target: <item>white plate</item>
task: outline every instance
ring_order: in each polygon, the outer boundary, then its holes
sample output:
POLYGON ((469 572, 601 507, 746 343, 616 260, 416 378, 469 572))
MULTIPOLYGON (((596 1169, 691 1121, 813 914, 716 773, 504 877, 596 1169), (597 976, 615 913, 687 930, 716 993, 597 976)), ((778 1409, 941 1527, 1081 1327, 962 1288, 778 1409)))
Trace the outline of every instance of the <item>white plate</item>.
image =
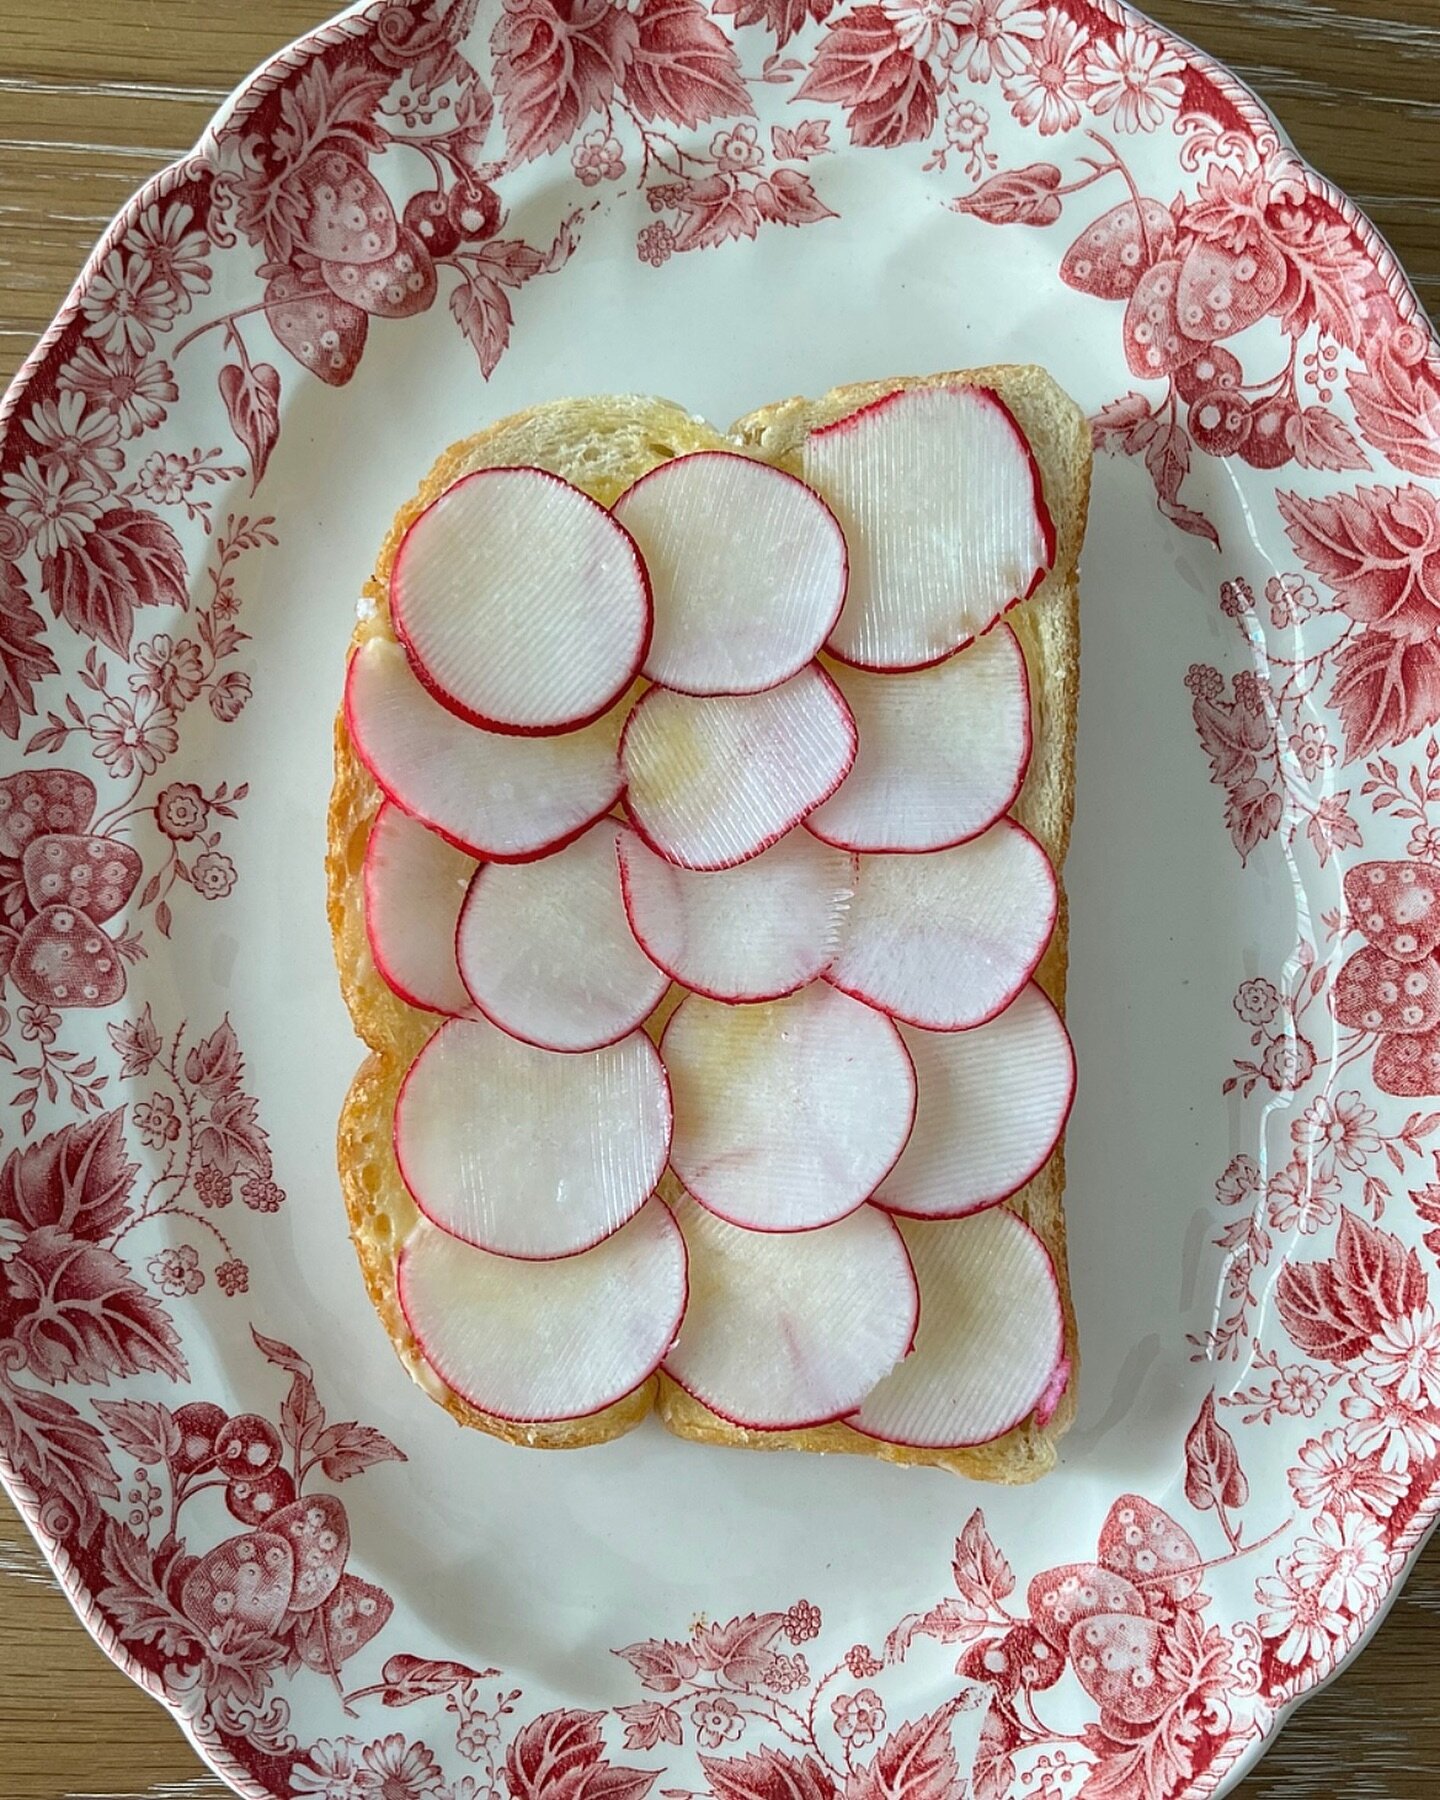
MULTIPOLYGON (((127 207, 9 397, 0 465, 0 721, 14 773, 83 772, 96 782, 102 886, 139 878, 123 914, 125 995, 97 930, 58 1007, 30 1000, 55 945, 15 938, 0 1053, 20 1135, 0 1178, 0 1429, 5 1479, 98 1642, 177 1714, 205 1759, 246 1795, 334 1800, 634 1800, 655 1793, 956 1800, 1083 1792, 1092 1800, 1172 1800, 1229 1789, 1298 1698, 1349 1657, 1391 1597, 1437 1506, 1440 1328, 1433 1305, 1440 1102, 1379 1092, 1373 1044, 1335 1026, 1342 869, 1369 857, 1423 875, 1440 863, 1440 370, 1413 297, 1374 231, 1279 140, 1270 118, 1223 71, 1117 5, 894 0, 813 17, 775 0, 709 19, 693 0, 459 0, 449 8, 366 6, 284 54, 248 82, 197 152, 127 207), (1042 360, 1101 422, 1086 585, 1070 1015, 1081 1063, 1067 1205, 1084 1362, 1081 1411, 1056 1475, 1030 1490, 979 1489, 865 1460, 722 1454, 646 1429, 582 1456, 531 1456, 456 1429, 406 1380, 364 1298, 331 1164, 333 1121, 358 1054, 334 985, 320 871, 331 723, 356 593, 390 517, 441 446, 509 410, 567 392, 664 392, 722 422, 770 398, 863 377, 1007 359, 1042 360), (349 255, 410 195, 494 159, 504 226, 414 289, 415 316, 317 344, 329 386, 290 354, 315 324, 263 310, 263 269, 310 245, 349 255), (172 1409, 201 1400, 272 1421, 305 1475, 296 1526, 340 1600, 297 1613, 292 1550, 234 1520, 206 1476, 180 1481, 172 1409), (1155 263, 1131 317, 1177 305, 1242 364, 1258 458, 1195 449, 1169 383, 1130 373, 1116 289, 1155 263), (1107 1612, 1067 1657, 1029 1622, 1070 1563, 1107 1612), (1129 260, 1070 246, 1133 191, 1156 203, 1129 260), (1177 1583, 1151 1577, 1138 1531, 1193 1570, 1177 1583)), ((87 823, 74 781, 41 793, 37 831, 87 823)), ((2 900, 17 925, 33 910, 12 858, 2 900)))

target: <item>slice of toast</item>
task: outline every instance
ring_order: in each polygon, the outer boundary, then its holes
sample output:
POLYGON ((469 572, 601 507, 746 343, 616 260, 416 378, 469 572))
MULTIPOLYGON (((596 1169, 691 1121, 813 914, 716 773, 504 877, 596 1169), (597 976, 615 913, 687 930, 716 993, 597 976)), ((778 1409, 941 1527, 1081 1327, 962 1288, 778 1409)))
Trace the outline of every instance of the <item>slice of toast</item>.
MULTIPOLYGON (((607 506, 646 471, 675 456, 706 449, 739 450, 799 474, 804 434, 900 387, 977 384, 994 389, 1011 409, 1035 451, 1058 540, 1053 568, 1032 598, 1007 615, 1024 649, 1031 680, 1034 745, 1026 782, 1012 813, 1041 841, 1060 876, 1073 810, 1075 717, 1078 688, 1078 560, 1088 501, 1091 444, 1083 415, 1043 371, 1020 365, 844 386, 816 401, 786 400, 741 419, 728 437, 669 402, 632 396, 555 401, 509 418, 444 453, 391 526, 362 602, 353 645, 390 631, 387 597, 390 570, 400 539, 417 514, 462 475, 487 467, 534 466, 559 474, 607 506)), ((383 796, 354 754, 342 714, 337 723, 327 856, 328 908, 342 990, 356 1030, 372 1052, 352 1084, 338 1127, 339 1166, 352 1235, 372 1301, 411 1376, 460 1422, 535 1448, 565 1448, 606 1441, 635 1427, 654 1406, 670 1430, 699 1441, 754 1447, 845 1451, 949 1468, 978 1479, 1022 1483, 1045 1473, 1055 1463, 1055 1443, 1072 1418, 1076 1343, 1066 1264, 1063 1149, 1058 1149, 1038 1176, 1007 1202, 1042 1236, 1056 1265, 1072 1381, 1043 1426, 1032 1419, 987 1444, 937 1452, 883 1444, 839 1425, 795 1432, 747 1431, 726 1423, 661 1374, 589 1418, 518 1426, 479 1412, 445 1386, 423 1358, 398 1306, 395 1255, 419 1216, 396 1168, 390 1123, 400 1079, 439 1019, 401 1002, 373 968, 364 922, 361 873, 368 833, 383 796)), ((1035 978, 1063 1012, 1067 953, 1067 909, 1062 881, 1057 929, 1035 978)), ((674 991, 647 1028, 657 1033, 674 1004, 674 991)))

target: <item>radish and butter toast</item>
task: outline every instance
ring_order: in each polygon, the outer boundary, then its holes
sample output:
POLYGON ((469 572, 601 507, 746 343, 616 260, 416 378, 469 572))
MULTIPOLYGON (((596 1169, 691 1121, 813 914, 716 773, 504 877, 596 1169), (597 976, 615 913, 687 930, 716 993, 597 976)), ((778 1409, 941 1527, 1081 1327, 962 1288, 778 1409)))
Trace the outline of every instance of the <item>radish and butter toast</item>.
POLYGON ((328 859, 331 920, 345 1001, 370 1052, 345 1103, 338 1150, 351 1228, 372 1300, 413 1377, 460 1421, 527 1446, 578 1447, 627 1432, 653 1408, 676 1433, 716 1443, 852 1451, 1014 1482, 1043 1474, 1072 1412, 1075 1342, 1065 1263, 1061 1137, 1074 1081, 1064 1024, 1065 900, 1058 878, 1070 825, 1078 642, 1076 582, 1090 471, 1084 420, 1041 370, 998 368, 856 387, 766 408, 723 436, 666 402, 629 398, 555 402, 505 421, 446 453, 393 525, 361 609, 337 734, 328 859), (553 670, 587 594, 604 597, 605 629, 553 670), (478 564, 519 518, 531 535, 529 565, 478 564), (766 1087, 796 1096, 790 1116, 765 1116, 766 1087), (873 471, 925 463, 893 492, 873 471), (942 954, 912 926, 942 920, 942 954), (565 1192, 564 1217, 545 1217, 544 1194, 565 1192))

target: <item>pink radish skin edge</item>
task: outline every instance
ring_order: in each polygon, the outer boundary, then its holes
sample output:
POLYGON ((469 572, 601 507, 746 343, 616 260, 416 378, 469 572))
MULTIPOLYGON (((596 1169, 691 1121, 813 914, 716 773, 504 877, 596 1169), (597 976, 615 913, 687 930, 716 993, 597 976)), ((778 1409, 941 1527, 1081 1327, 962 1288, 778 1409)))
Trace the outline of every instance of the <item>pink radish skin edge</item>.
MULTIPOLYGON (((542 1263, 563 1261, 597 1247, 629 1223, 656 1193, 660 1177, 629 1214, 587 1242, 567 1251, 541 1255, 526 1255, 509 1250, 501 1250, 478 1239, 467 1236, 431 1214, 407 1174, 398 1126, 401 1109, 409 1082, 419 1062, 440 1031, 446 1029, 443 1023, 421 1047, 401 1081, 392 1115, 391 1141, 398 1171, 404 1186, 420 1214, 439 1231, 472 1248, 513 1261, 525 1263, 542 1263)), ((645 1041, 652 1055, 659 1064, 666 1111, 666 1166, 674 1131, 674 1113, 673 1096, 668 1073, 653 1042, 646 1036, 645 1041)), ((496 1028, 512 1039, 513 1035, 497 1024, 496 1028)), ((665 1164, 659 1174, 664 1175, 665 1164)), ((518 1043, 526 1040, 514 1039, 518 1043)))
MULTIPOLYGON (((987 829, 994 830, 1001 824, 1029 839, 1041 852, 1049 875, 1051 898, 1050 912, 1041 943, 1034 959, 1016 984, 989 1013, 962 1026, 946 1027, 897 1013, 892 1014, 869 995, 845 986, 828 971, 819 978, 849 997, 917 1029, 936 1031, 969 1031, 990 1023, 1009 1008, 1032 979, 1052 940, 1059 913, 1059 885, 1054 869, 1047 854, 1032 833, 1013 819, 1007 817, 994 823, 987 829)), ((905 852, 887 852, 883 854, 912 854, 905 852)))
POLYGON ((357 756, 386 800, 407 816, 434 833, 453 848, 480 861, 509 864, 524 864, 540 860, 571 844, 611 811, 623 793, 623 778, 619 778, 614 795, 605 806, 580 824, 541 846, 524 852, 498 852, 460 837, 409 804, 375 769, 366 753, 363 738, 356 721, 352 697, 356 656, 352 654, 347 670, 343 706, 346 729, 357 756))
MULTIPOLYGON (((362 867, 362 881, 366 939, 375 968, 387 986, 402 1002, 423 1012, 435 1013, 436 1009, 427 1001, 415 995, 395 977, 370 927, 373 905, 373 888, 372 851, 384 815, 390 808, 408 819, 413 817, 387 795, 373 818, 362 867)), ((442 833, 435 833, 458 850, 464 849, 442 833)), ((440 1017, 458 1017, 463 1015, 443 1012, 440 1017)))
MULTIPOLYGON (((622 788, 620 796, 628 822, 642 842, 656 855, 674 867, 697 873, 713 873, 740 866, 762 854, 803 821, 810 811, 822 804, 835 793, 854 767, 859 747, 859 732, 854 716, 836 682, 817 662, 816 671, 838 703, 838 708, 846 723, 850 747, 844 766, 831 786, 813 801, 807 809, 776 830, 754 849, 732 862, 699 864, 682 862, 661 846, 634 815, 627 792, 622 788)), ((635 716, 653 693, 680 692, 654 684, 632 707, 621 733, 617 753, 623 775, 626 740, 635 716)), ((722 699, 733 696, 690 696, 686 698, 709 699, 722 699)), ((813 665, 806 662, 796 674, 813 665)), ((758 691, 773 692, 773 688, 758 691)), ((491 857, 496 861, 504 859, 491 857)))
MULTIPOLYGON (((926 847, 892 846, 881 852, 861 852, 828 836, 807 817, 801 821, 802 827, 819 841, 857 857, 866 854, 921 855, 955 848, 982 835, 1007 814, 1021 792, 1033 754, 1034 734, 1031 681, 1027 661, 1017 638, 1016 645, 1024 696, 1024 740, 1018 772, 1012 789, 1004 804, 987 824, 953 839, 926 847)), ((863 667, 826 649, 825 653, 844 666, 862 673, 918 673, 940 666, 996 629, 1014 637, 1013 629, 998 617, 987 631, 928 663, 901 670, 879 671, 863 667)))
MULTIPOLYGON (((905 1131, 891 1161, 871 1191, 839 1214, 798 1227, 790 1228, 761 1225, 733 1218, 703 1196, 693 1185, 683 1181, 674 1169, 670 1170, 678 1185, 699 1205, 718 1219, 736 1229, 752 1231, 758 1235, 782 1237, 802 1235, 834 1225, 851 1216, 865 1206, 875 1204, 877 1210, 888 1214, 891 1210, 876 1203, 875 1197, 898 1163, 913 1133, 918 1110, 918 1079, 913 1058, 890 1017, 866 1001, 858 1001, 878 1014, 889 1025, 902 1053, 909 1073, 910 1103, 905 1131)), ((678 1006, 661 1033, 658 1053, 663 1061, 664 1044, 671 1024, 680 1011, 678 1006)), ((906 1253, 914 1280, 914 1270, 907 1246, 906 1253)), ((670 1092, 667 1066, 666 1083, 667 1098, 670 1092)), ((717 1004, 749 1004, 745 1002, 728 1003, 720 999, 717 1004)), ((673 1144, 673 1098, 671 1110, 673 1144)))
POLYGON ((576 493, 623 535, 629 549, 644 598, 644 620, 637 651, 624 678, 604 702, 588 712, 554 725, 526 726, 500 721, 465 707, 436 682, 414 646, 405 623, 402 598, 403 584, 397 579, 411 535, 438 501, 461 487, 497 471, 480 469, 460 478, 433 501, 408 525, 394 557, 388 587, 390 617, 394 634, 405 653, 408 666, 426 692, 449 713, 472 726, 501 735, 519 737, 545 737, 562 735, 594 723, 613 707, 631 687, 649 653, 654 623, 654 600, 648 569, 634 540, 618 519, 582 490, 553 473, 528 464, 504 467, 504 473, 531 474, 576 493))
POLYGON ((496 1411, 454 1384, 437 1363, 432 1362, 415 1330, 406 1301, 405 1280, 406 1253, 403 1244, 397 1258, 396 1281, 397 1298, 407 1326, 423 1360, 455 1395, 479 1412, 508 1424, 525 1425, 562 1423, 594 1417, 634 1393, 660 1370, 679 1333, 689 1302, 689 1252, 678 1226, 670 1215, 667 1226, 679 1238, 682 1263, 682 1288, 679 1308, 667 1338, 664 1349, 641 1378, 625 1389, 584 1412, 560 1414, 543 1417, 529 1417, 496 1411))
MULTIPOLYGON (((760 463, 756 466, 771 468, 775 474, 803 489, 819 506, 832 526, 840 545, 842 574, 839 601, 820 641, 821 647, 836 626, 848 595, 850 572, 848 545, 838 519, 823 497, 805 481, 774 465, 760 463)), ((636 480, 619 496, 611 509, 612 513, 625 499, 671 463, 679 460, 692 461, 734 456, 735 452, 714 450, 692 452, 657 465, 636 480)), ((739 688, 726 691, 737 696, 766 692, 799 674, 816 657, 814 651, 783 674, 761 687, 739 688)), ((722 696, 690 689, 671 682, 654 684, 693 698, 713 698, 722 696)), ((654 602, 652 589, 647 586, 650 602, 653 635, 654 602)), ((649 652, 650 641, 647 637, 646 658, 642 658, 641 671, 649 652)))

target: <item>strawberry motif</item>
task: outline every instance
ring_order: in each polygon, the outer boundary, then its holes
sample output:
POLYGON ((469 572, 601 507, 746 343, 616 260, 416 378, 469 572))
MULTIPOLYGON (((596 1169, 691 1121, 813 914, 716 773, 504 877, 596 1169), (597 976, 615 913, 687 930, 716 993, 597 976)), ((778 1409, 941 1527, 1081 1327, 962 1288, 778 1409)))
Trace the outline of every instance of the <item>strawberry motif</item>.
POLYGON ((1019 1689, 1042 1690, 1053 1686, 1064 1672, 1065 1663, 1064 1648, 1058 1648, 1032 1624, 1017 1624, 1001 1638, 983 1641, 971 1647, 960 1660, 957 1672, 970 1679, 987 1684, 1001 1696, 1008 1697, 1019 1689))
POLYGON ((265 291, 266 310, 277 339, 307 369, 331 386, 343 386, 351 377, 362 355, 369 324, 365 313, 324 288, 306 287, 293 272, 287 271, 271 279, 265 291))
POLYGON ((430 253, 414 232, 402 227, 395 250, 388 256, 366 264, 325 262, 322 266, 323 279, 334 294, 369 314, 395 320, 424 312, 433 302, 438 287, 435 266, 430 253))
POLYGON ((1127 306, 1123 324, 1123 341, 1128 365, 1136 375, 1149 378, 1163 377, 1198 356, 1205 346, 1184 334, 1178 321, 1176 301, 1180 266, 1179 260, 1170 257, 1142 273, 1127 306))
POLYGON ((367 264, 391 255, 396 246, 398 228, 394 208, 380 183, 361 162, 342 151, 328 150, 312 155, 295 174, 294 181, 308 206, 308 215, 299 232, 307 248, 323 261, 367 264))
POLYGON ((1138 1588, 1124 1576, 1096 1564, 1068 1564, 1045 1571, 1032 1579, 1026 1597, 1034 1626, 1053 1645, 1063 1650, 1075 1625, 1097 1614, 1132 1612, 1138 1615, 1145 1612, 1144 1598, 1138 1588))
POLYGON ((0 778, 0 855, 19 858, 33 838, 52 832, 83 832, 93 818, 97 801, 95 785, 83 774, 61 769, 42 772, 25 771, 0 778))
MULTIPOLYGON (((1200 1585, 1200 1551, 1191 1536, 1163 1510, 1141 1496, 1126 1493, 1113 1504, 1102 1526, 1097 1550, 1102 1567, 1142 1585, 1148 1593, 1159 1587, 1176 1603, 1195 1593, 1200 1585)), ((1109 1608, 1114 1611, 1136 1610, 1128 1606, 1109 1608)))
POLYGON ((1376 1084, 1382 1091, 1402 1097, 1432 1096, 1440 1093, 1440 1029, 1418 1034, 1406 1033, 1383 1036, 1376 1051, 1373 1073, 1376 1084))
POLYGON ((1440 945, 1440 872, 1418 864, 1398 862, 1371 862, 1351 868, 1344 877, 1344 893, 1351 920, 1372 944, 1400 962, 1416 962, 1431 955, 1440 945))
POLYGON ((1177 299, 1179 326, 1189 336, 1208 343, 1240 333, 1265 315, 1279 298, 1287 275, 1283 257, 1271 244, 1261 241, 1242 251, 1232 251, 1206 240, 1192 245, 1180 270, 1177 299))
POLYGON ((1154 199, 1143 199, 1138 210, 1133 200, 1112 208, 1083 232, 1066 253, 1060 268, 1061 279, 1078 291, 1108 300, 1127 299, 1134 293, 1143 273, 1163 255, 1173 240, 1174 221, 1167 207, 1154 199))
POLYGON ((296 1616, 293 1640, 297 1654, 307 1667, 333 1672, 365 1646, 384 1626, 394 1607, 389 1596, 376 1587, 349 1573, 343 1575, 333 1594, 323 1606, 296 1616))
POLYGON ((1334 1010, 1338 1022, 1354 1029, 1392 1033, 1425 1033, 1440 1023, 1440 960, 1432 956, 1415 963, 1399 963, 1371 945, 1354 952, 1340 971, 1334 990, 1334 1010))
POLYGON ((27 895, 36 909, 60 903, 84 912, 95 922, 107 921, 122 909, 138 883, 143 867, 139 854, 130 846, 107 838, 91 835, 55 833, 30 841, 23 854, 22 865, 27 895))
POLYGON ((297 1613, 313 1610, 329 1598, 339 1583, 350 1542, 348 1520, 342 1503, 331 1495, 317 1495, 297 1500, 271 1517, 267 1529, 286 1540, 293 1553, 295 1572, 290 1608, 297 1613))
POLYGON ((23 932, 14 952, 10 975, 19 991, 33 1002, 62 1007, 102 1007, 112 1005, 124 994, 126 983, 124 966, 112 941, 86 914, 66 905, 44 906, 23 932))
POLYGON ((230 1623, 272 1637, 278 1629, 291 1597, 295 1571, 292 1549, 287 1539, 268 1531, 252 1531, 224 1541, 200 1560, 185 1578, 181 1587, 181 1609, 205 1638, 214 1638, 230 1623))
POLYGON ((1101 1613, 1076 1625, 1070 1633, 1069 1652, 1079 1681, 1089 1695, 1105 1709, 1128 1723, 1143 1723, 1157 1718, 1174 1694, 1159 1674, 1160 1631, 1154 1620, 1125 1613, 1101 1613))

